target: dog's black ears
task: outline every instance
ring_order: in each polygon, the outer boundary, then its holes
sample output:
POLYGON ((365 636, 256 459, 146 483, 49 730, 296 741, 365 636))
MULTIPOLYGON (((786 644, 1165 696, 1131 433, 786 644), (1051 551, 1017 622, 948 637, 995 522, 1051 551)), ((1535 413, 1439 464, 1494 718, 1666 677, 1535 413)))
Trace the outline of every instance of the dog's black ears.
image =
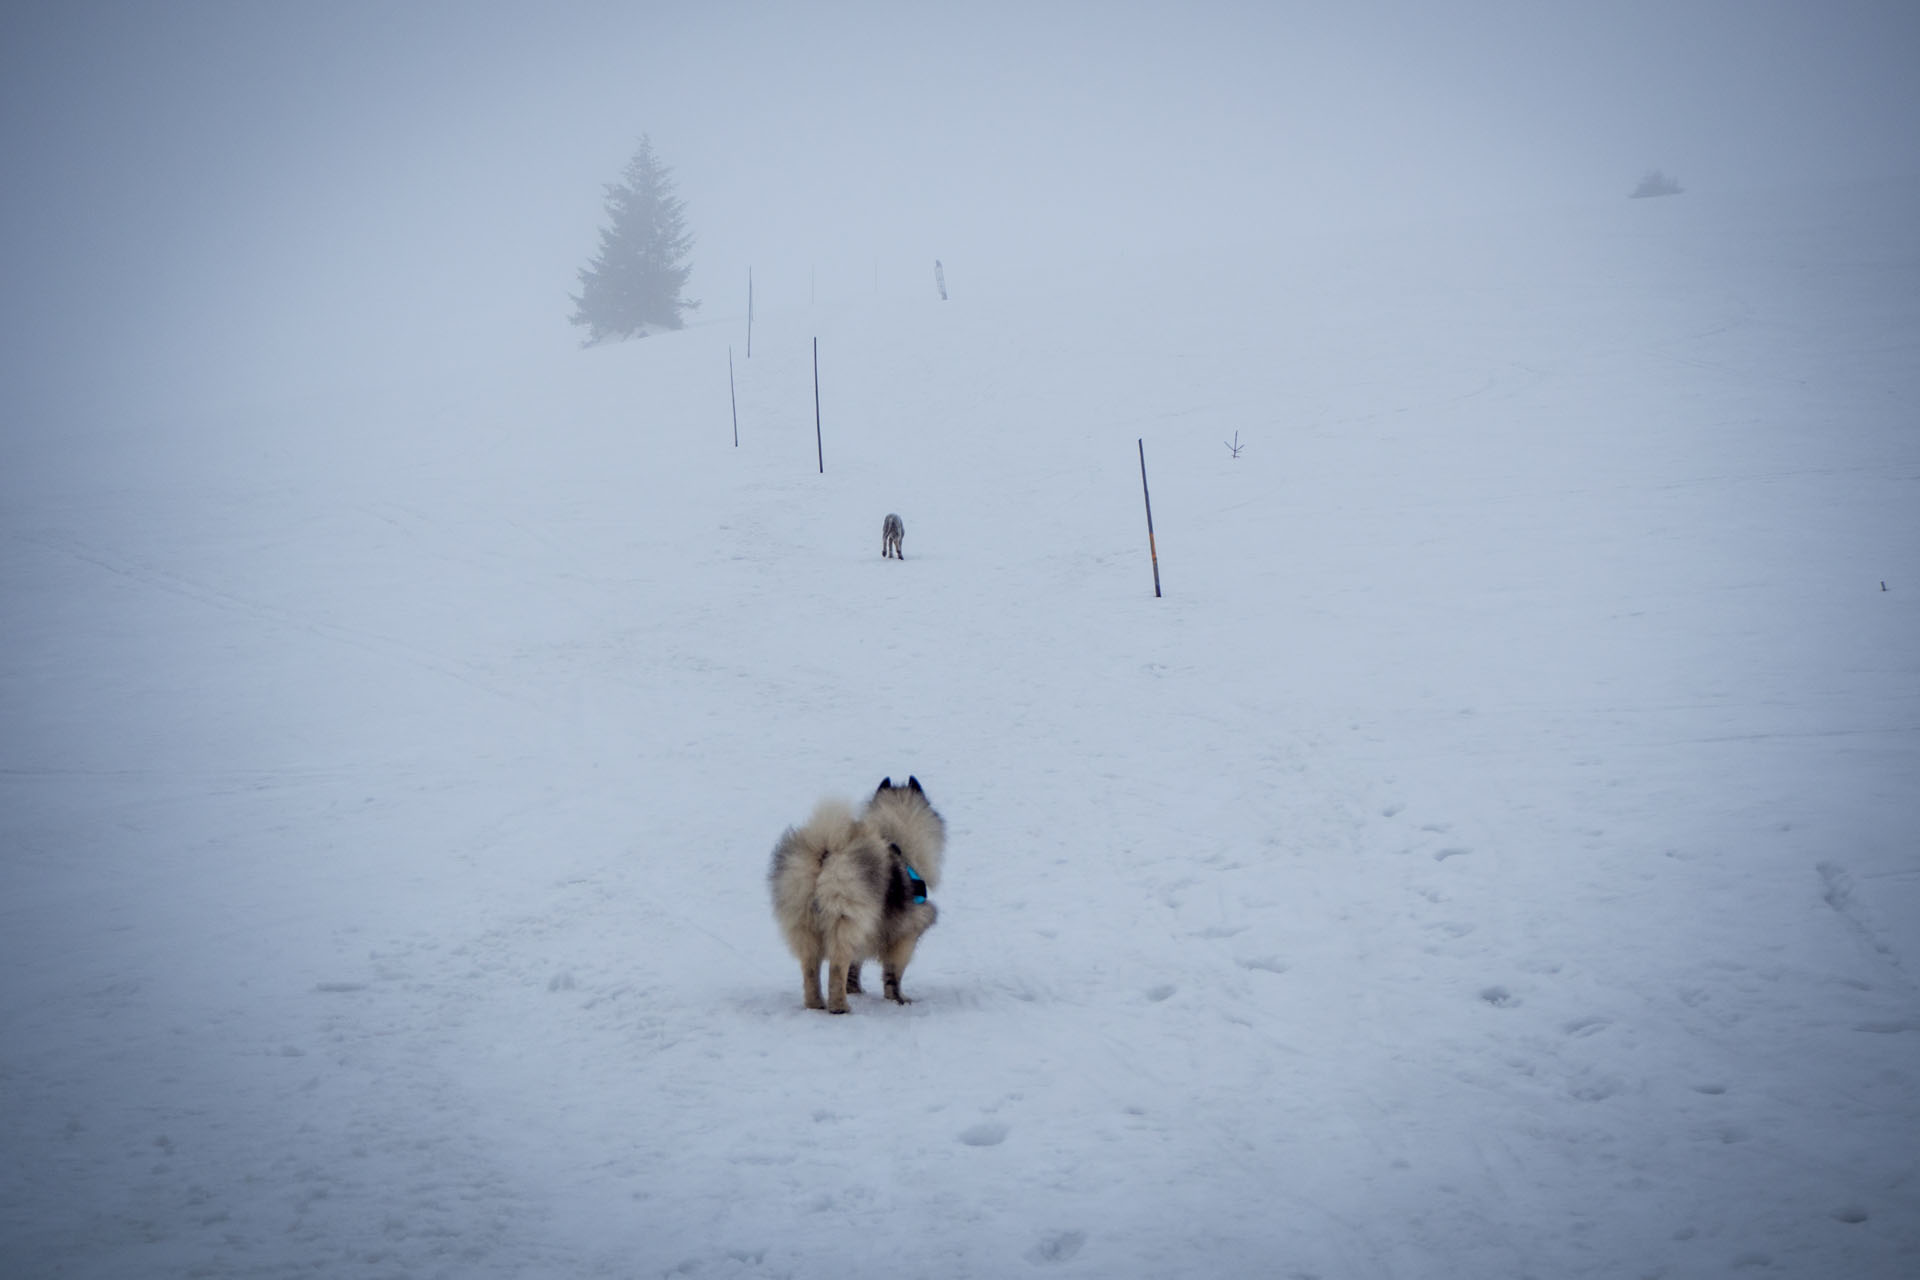
POLYGON ((876 789, 875 795, 894 789, 890 776, 885 777, 876 789))
POLYGON ((910 775, 908 782, 908 789, 916 793, 924 794, 921 785, 915 776, 910 775))

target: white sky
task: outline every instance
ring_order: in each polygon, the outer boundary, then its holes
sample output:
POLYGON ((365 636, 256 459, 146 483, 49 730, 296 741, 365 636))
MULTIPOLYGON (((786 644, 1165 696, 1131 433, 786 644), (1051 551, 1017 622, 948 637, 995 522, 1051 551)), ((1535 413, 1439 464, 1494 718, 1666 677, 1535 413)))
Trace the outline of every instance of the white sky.
POLYGON ((1660 165, 1698 192, 1920 171, 1920 7, 1905 0, 1634 0, 1581 7, 1517 0, 1235 4, 689 4, 237 3, 16 3, 0 16, 0 126, 8 175, 0 190, 4 363, 15 411, 54 412, 83 398, 74 378, 97 379, 103 344, 131 394, 225 383, 290 388, 498 341, 572 343, 567 295, 601 225, 601 195, 644 130, 676 173, 696 242, 693 292, 709 318, 738 311, 747 264, 767 299, 799 296, 817 271, 829 296, 925 270, 940 255, 956 275, 1014 270, 1061 255, 1116 257, 1225 239, 1254 245, 1316 228, 1623 196, 1646 168, 1660 165))

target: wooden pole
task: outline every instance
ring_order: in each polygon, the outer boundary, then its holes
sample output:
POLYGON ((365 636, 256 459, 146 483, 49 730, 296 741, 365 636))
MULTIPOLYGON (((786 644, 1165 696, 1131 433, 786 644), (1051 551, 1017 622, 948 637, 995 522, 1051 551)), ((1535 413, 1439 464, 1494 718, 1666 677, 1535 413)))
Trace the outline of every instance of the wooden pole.
POLYGON ((1150 554, 1152 559, 1155 594, 1156 598, 1162 597, 1151 513, 1150 494, 1148 490, 1143 438, 1138 440, 1143 488, 1143 496, 1145 500, 1147 525, 1149 534, 1150 554))
POLYGON ((817 454, 820 474, 824 474, 824 461, 821 430, 818 361, 818 341, 817 336, 813 340, 814 394, 816 413, 816 438, 817 454))
POLYGON ((730 401, 732 413, 734 440, 734 447, 738 447, 737 395, 735 391, 733 354, 731 346, 729 352, 729 379, 730 401))

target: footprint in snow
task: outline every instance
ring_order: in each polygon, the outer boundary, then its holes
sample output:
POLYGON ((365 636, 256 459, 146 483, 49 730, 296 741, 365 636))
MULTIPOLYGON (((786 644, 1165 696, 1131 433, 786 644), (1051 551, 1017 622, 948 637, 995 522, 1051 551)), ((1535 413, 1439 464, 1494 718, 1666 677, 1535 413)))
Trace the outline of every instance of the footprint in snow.
POLYGON ((1625 1087, 1622 1081, 1616 1077, 1608 1076, 1594 1076, 1584 1078, 1571 1085, 1568 1091, 1570 1096, 1577 1100, 1587 1102, 1601 1102, 1622 1092, 1625 1087))
POLYGON ((1437 851, 1433 854, 1434 860, 1443 862, 1451 858, 1468 855, 1473 851, 1467 847, 1447 847, 1437 851))
POLYGON ((1504 986, 1496 985, 1482 989, 1478 997, 1484 1002, 1496 1008, 1513 1008, 1521 1002, 1504 986))
POLYGON ((1075 1230, 1054 1233, 1044 1237, 1026 1252, 1026 1256, 1029 1261, 1036 1264, 1062 1263, 1072 1259, 1086 1243, 1086 1233, 1075 1230))
POLYGON ((1164 984, 1151 988, 1145 992, 1146 998, 1151 1002, 1162 1002, 1168 999, 1177 992, 1177 987, 1170 984, 1164 984))
POLYGON ((1010 1132, 1009 1126, 1003 1123, 993 1122, 984 1122, 971 1127, 959 1134, 959 1140, 964 1144, 976 1147, 996 1146, 1003 1142, 1010 1132))

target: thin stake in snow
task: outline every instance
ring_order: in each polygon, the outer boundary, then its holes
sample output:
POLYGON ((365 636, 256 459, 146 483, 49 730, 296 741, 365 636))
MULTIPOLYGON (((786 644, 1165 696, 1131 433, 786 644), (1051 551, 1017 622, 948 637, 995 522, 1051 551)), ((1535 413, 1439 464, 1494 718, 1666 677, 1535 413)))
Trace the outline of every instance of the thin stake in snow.
POLYGON ((824 474, 824 460, 821 434, 818 361, 818 340, 816 335, 813 340, 814 395, 816 414, 816 447, 820 474, 824 474))
POLYGON ((1161 589, 1151 511, 1150 494, 1148 490, 1143 438, 1136 440, 1139 448, 1142 480, 1149 537, 1150 555, 1152 560, 1155 594, 1156 598, 1161 598, 1161 589))
POLYGON ((738 448, 738 433, 737 396, 735 390, 733 353, 730 346, 729 351, 729 386, 734 438, 734 447, 738 448))
POLYGON ((1234 435, 1234 439, 1232 443, 1223 442, 1230 450, 1232 458, 1237 460, 1243 447, 1238 440, 1238 433, 1236 429, 1234 435))

